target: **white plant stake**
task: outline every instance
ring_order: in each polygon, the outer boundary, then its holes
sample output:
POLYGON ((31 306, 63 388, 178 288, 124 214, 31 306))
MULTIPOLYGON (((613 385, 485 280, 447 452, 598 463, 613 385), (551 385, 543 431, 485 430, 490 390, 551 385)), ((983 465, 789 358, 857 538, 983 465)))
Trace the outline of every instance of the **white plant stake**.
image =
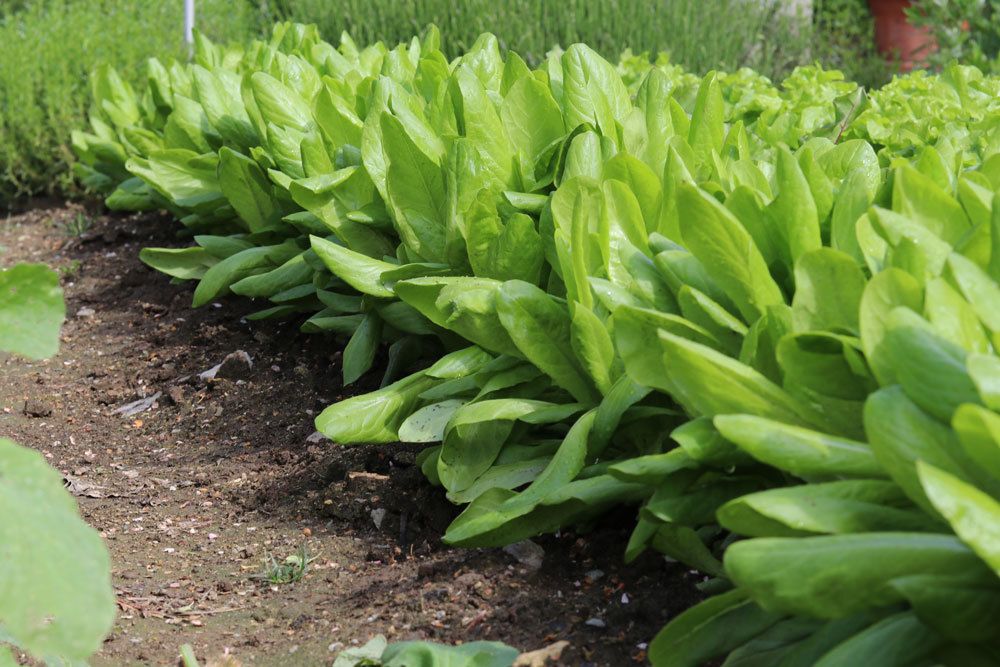
POLYGON ((193 33, 195 18, 195 0, 184 0, 184 38, 185 42, 188 46, 189 58, 193 53, 193 33))

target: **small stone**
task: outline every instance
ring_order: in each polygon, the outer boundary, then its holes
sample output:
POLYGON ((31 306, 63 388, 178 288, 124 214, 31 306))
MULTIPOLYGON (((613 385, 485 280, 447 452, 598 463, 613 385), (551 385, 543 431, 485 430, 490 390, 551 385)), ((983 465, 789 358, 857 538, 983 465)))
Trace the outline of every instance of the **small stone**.
POLYGON ((82 307, 77 311, 76 316, 77 318, 86 319, 93 318, 96 314, 95 308, 87 307, 82 307))
POLYGON ((604 620, 596 617, 593 617, 584 622, 586 626, 597 628, 605 628, 606 624, 604 620))
POLYGON ((387 513, 385 509, 381 508, 377 508, 372 510, 370 515, 376 527, 376 528, 380 530, 383 522, 387 513))
POLYGON ((253 365, 250 355, 246 352, 242 350, 238 350, 225 357, 219 367, 215 377, 223 379, 246 379, 249 375, 253 365))
POLYGON ((595 582, 601 579, 605 574, 602 570, 598 569, 594 569, 589 571, 585 575, 585 577, 592 582, 595 582))
POLYGON ((52 413, 52 408, 45 404, 34 400, 29 400, 25 402, 23 409, 23 414, 28 417, 41 418, 50 416, 52 413))
POLYGON ((504 547, 504 552, 510 555, 531 571, 536 571, 541 568, 545 552, 543 548, 530 540, 524 540, 504 547))
POLYGON ((176 385, 169 387, 167 394, 169 399, 174 405, 178 406, 182 405, 186 402, 185 397, 185 391, 183 387, 176 385))
POLYGON ((438 563, 433 561, 426 561, 419 564, 417 570, 418 577, 430 577, 437 573, 440 567, 438 563))

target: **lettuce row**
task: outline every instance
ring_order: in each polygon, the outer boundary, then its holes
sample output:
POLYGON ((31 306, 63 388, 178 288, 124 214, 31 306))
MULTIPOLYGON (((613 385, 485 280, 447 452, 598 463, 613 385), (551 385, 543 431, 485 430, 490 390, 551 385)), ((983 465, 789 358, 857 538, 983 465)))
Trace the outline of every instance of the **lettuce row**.
POLYGON ((339 444, 404 441, 429 444, 419 459, 426 476, 465 509, 444 535, 450 544, 493 546, 592 520, 616 504, 634 504, 640 512, 625 558, 652 548, 715 577, 717 595, 671 622, 650 646, 654 664, 693 665, 729 654, 726 664, 993 664, 999 648, 988 630, 1000 611, 997 537, 996 400, 999 219, 994 79, 957 66, 939 78, 913 74, 870 96, 832 71, 800 69, 778 89, 748 70, 695 79, 662 60, 652 65, 627 54, 615 68, 581 44, 554 53, 534 72, 487 35, 452 63, 441 56, 435 29, 399 47, 323 44, 309 27, 282 25, 271 40, 236 54, 201 41, 194 66, 173 66, 141 99, 173 99, 169 114, 116 114, 131 92, 96 90, 106 125, 124 140, 142 123, 150 141, 120 141, 126 181, 81 151, 81 160, 114 184, 111 207, 163 207, 177 215, 197 244, 187 249, 144 249, 143 261, 179 280, 197 279, 196 306, 229 292, 272 301, 257 317, 305 317, 303 329, 350 336, 344 355, 345 382, 368 370, 380 343, 390 343, 390 362, 381 390, 337 403, 317 417, 317 428, 339 444), (926 103, 897 114, 902 92, 923 87, 926 103), (436 361, 409 376, 402 370, 427 357, 436 361), (934 117, 935 103, 957 112, 934 117))

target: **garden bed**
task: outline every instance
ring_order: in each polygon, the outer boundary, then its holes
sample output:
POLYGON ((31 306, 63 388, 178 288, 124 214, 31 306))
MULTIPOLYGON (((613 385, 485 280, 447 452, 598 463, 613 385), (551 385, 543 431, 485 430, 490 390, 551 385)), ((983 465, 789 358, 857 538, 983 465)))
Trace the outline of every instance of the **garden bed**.
MULTIPOLYGON (((7 221, 0 230, 5 262, 45 262, 62 272, 68 315, 59 355, 43 363, 3 357, 0 378, 0 433, 42 452, 67 478, 86 520, 102 533, 111 552, 119 618, 93 665, 174 664, 179 645, 190 642, 200 659, 231 652, 238 660, 255 665, 329 663, 337 651, 381 632, 393 640, 426 637, 451 643, 494 638, 528 651, 564 639, 571 643, 563 659, 568 664, 620 665, 643 660, 643 645, 672 617, 699 599, 694 576, 651 551, 626 567, 620 560, 635 512, 627 507, 590 533, 539 538, 546 555, 538 572, 499 549, 450 549, 439 538, 457 512, 412 464, 416 450, 396 445, 339 448, 326 441, 311 442, 313 413, 346 396, 339 385, 340 347, 329 338, 300 334, 294 322, 247 323, 239 316, 254 309, 243 298, 195 310, 190 307, 191 287, 175 285, 137 260, 140 247, 179 245, 167 220, 154 216, 104 216, 73 206, 42 204, 7 221), (259 578, 270 555, 279 562, 303 548, 313 561, 301 582, 276 585, 259 578), (197 376, 242 349, 254 363, 240 378, 200 380, 197 376), (160 393, 150 409, 123 418, 116 409, 160 393)), ((351 391, 370 391, 382 372, 378 369, 351 391)))

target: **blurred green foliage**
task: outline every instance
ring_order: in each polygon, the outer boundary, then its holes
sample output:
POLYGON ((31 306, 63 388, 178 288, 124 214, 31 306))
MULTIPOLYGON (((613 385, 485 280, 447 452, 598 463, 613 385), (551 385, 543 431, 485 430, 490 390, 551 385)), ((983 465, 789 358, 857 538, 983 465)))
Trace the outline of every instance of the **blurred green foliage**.
POLYGON ((869 88, 877 88, 888 82, 894 69, 876 50, 874 38, 874 22, 866 0, 815 0, 814 9, 812 57, 826 67, 841 69, 847 79, 855 81, 869 88))
MULTIPOLYGON (((25 0, 0 4, 0 203, 31 195, 72 192, 72 178, 66 165, 72 158, 69 146, 70 130, 83 126, 90 101, 88 75, 97 64, 110 63, 132 81, 141 76, 145 58, 156 55, 164 59, 183 55, 182 2, 160 0, 25 0)), ((198 28, 217 40, 240 39, 253 29, 251 5, 217 0, 198 0, 198 28)))
POLYGON ((768 75, 778 75, 795 63, 807 46, 795 18, 782 11, 782 1, 748 2, 744 0, 610 0, 599 2, 588 0, 410 0, 258 0, 264 25, 280 19, 317 24, 325 38, 336 40, 344 30, 361 44, 380 39, 392 42, 408 39, 430 22, 440 27, 446 53, 453 56, 470 48, 480 33, 493 32, 504 47, 516 51, 532 63, 538 63, 552 46, 582 42, 613 60, 626 47, 637 53, 668 51, 673 62, 695 72, 751 66, 768 75))
POLYGON ((916 25, 927 27, 937 42, 938 50, 930 54, 929 59, 932 66, 940 67, 954 61, 974 65, 985 72, 1000 72, 1000 0, 916 0, 908 11, 909 21, 916 25))

